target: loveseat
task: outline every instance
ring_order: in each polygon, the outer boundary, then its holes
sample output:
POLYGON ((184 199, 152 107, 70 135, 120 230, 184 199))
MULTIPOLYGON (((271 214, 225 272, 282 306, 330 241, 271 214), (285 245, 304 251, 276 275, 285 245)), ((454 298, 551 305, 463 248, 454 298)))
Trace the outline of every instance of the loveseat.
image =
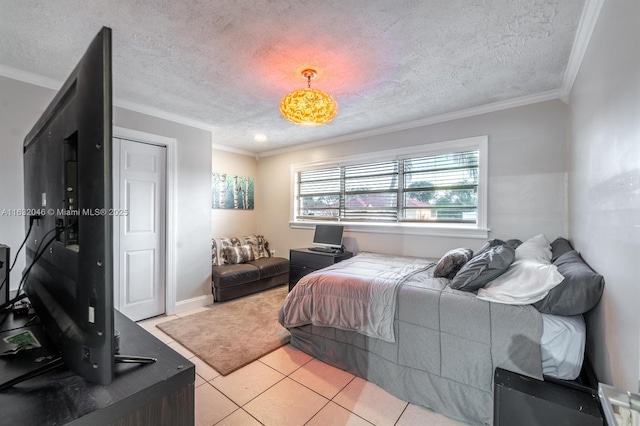
POLYGON ((212 290, 215 302, 221 302, 289 283, 289 260, 281 257, 272 257, 266 239, 261 235, 247 235, 249 236, 212 238, 212 290))

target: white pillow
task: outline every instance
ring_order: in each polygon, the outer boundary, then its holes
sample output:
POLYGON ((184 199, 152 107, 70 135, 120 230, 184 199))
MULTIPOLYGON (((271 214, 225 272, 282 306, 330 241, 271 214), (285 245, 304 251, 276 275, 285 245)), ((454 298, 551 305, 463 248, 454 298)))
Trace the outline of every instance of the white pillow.
POLYGON ((507 271, 488 283, 485 287, 478 290, 477 298, 488 301, 516 305, 523 305, 535 303, 547 296, 548 292, 562 282, 564 278, 555 265, 542 263, 529 259, 522 259, 514 262, 507 271))
POLYGON ((515 255, 515 260, 530 259, 545 263, 551 263, 552 253, 550 243, 542 233, 529 239, 516 248, 515 255))

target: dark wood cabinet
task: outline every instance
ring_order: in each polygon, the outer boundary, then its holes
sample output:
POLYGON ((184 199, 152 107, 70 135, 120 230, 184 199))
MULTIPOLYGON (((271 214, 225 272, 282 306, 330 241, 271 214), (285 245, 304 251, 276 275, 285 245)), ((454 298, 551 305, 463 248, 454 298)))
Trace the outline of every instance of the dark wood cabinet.
POLYGON ((344 251, 340 253, 328 253, 312 251, 306 248, 290 249, 290 265, 289 292, 293 288, 302 277, 312 272, 334 264, 352 257, 353 253, 348 251, 344 251))
POLYGON ((556 425, 605 426, 596 389, 571 381, 564 381, 556 379, 552 382, 547 380, 541 381, 505 370, 496 367, 494 379, 494 426, 533 426, 556 425))
MULTIPOLYGON (((158 360, 152 364, 117 364, 114 379, 111 384, 104 386, 88 382, 63 367, 51 371, 13 386, 0 392, 0 406, 2 410, 0 425, 118 425, 122 426, 147 425, 175 425, 186 426, 194 424, 195 365, 120 313, 115 311, 115 327, 120 333, 120 348, 122 354, 154 357, 158 360)), ((6 356, 0 362, 0 376, 11 373, 12 363, 6 356)), ((11 318, 2 325, 6 328, 11 318)))

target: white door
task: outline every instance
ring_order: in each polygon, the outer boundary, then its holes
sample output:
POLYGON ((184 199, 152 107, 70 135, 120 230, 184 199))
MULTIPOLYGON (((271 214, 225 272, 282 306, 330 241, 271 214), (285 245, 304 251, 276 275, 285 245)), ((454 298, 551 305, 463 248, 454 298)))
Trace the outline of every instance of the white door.
POLYGON ((166 147, 120 139, 114 139, 114 202, 115 212, 123 214, 114 216, 114 231, 117 235, 115 269, 117 287, 115 291, 115 305, 124 314, 132 320, 137 321, 165 313, 165 260, 166 158, 166 147))

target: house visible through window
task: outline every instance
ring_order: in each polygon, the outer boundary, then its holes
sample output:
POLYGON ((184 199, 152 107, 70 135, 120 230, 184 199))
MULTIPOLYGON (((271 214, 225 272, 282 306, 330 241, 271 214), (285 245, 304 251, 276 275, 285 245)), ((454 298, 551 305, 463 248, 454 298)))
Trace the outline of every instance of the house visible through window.
POLYGON ((366 159, 350 158, 334 164, 302 166, 295 171, 295 203, 294 222, 327 220, 354 223, 410 223, 471 224, 484 227, 480 217, 484 215, 485 204, 479 195, 486 183, 481 172, 481 160, 486 154, 486 136, 423 146, 406 153, 401 150, 382 153, 378 156, 367 155, 366 159))

